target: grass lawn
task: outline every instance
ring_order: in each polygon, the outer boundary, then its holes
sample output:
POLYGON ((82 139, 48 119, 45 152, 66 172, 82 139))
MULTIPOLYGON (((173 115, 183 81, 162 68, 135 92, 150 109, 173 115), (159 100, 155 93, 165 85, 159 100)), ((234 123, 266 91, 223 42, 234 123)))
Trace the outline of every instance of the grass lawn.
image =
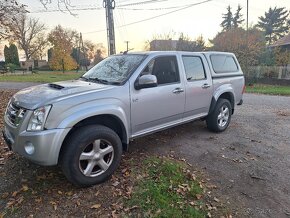
POLYGON ((197 218, 206 217, 206 212, 204 208, 204 203, 202 200, 203 191, 200 181, 191 173, 186 168, 186 163, 180 162, 166 158, 161 158, 149 157, 145 162, 144 169, 138 171, 138 174, 143 171, 144 177, 140 179, 133 193, 132 198, 128 201, 131 207, 137 206, 140 213, 136 212, 143 217, 188 217, 197 218))
POLYGON ((15 75, 11 74, 4 75, 0 75, 0 82, 32 82, 47 83, 60 81, 69 80, 75 79, 80 77, 83 73, 84 72, 79 73, 73 72, 64 72, 66 73, 58 72, 37 72, 39 73, 29 74, 19 74, 15 75))
POLYGON ((247 86, 246 88, 246 92, 249 93, 257 93, 262 94, 277 95, 290 96, 290 86, 281 86, 269 85, 255 84, 252 86, 247 86))

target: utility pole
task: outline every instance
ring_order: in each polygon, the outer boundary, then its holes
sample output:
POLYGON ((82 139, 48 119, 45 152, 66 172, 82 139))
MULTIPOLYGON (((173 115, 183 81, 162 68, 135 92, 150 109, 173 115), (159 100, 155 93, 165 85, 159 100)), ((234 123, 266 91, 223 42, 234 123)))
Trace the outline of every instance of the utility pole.
POLYGON ((115 0, 103 0, 103 6, 106 10, 106 14, 107 30, 108 49, 108 54, 111 55, 115 54, 116 53, 115 44, 115 38, 114 27, 113 10, 115 7, 115 0))
POLYGON ((129 50, 129 41, 125 41, 126 45, 126 52, 130 51, 129 50))
POLYGON ((80 32, 78 45, 77 52, 77 73, 79 71, 80 67, 80 56, 81 42, 82 35, 80 32))
POLYGON ((80 33, 80 44, 82 48, 82 51, 83 55, 82 53, 83 57, 83 64, 85 64, 85 68, 87 72, 88 69, 87 62, 86 61, 86 57, 85 50, 82 37, 82 33, 80 33))
POLYGON ((247 10, 246 25, 246 53, 247 51, 246 58, 246 73, 248 76, 249 71, 248 73, 249 68, 248 65, 248 61, 249 45, 249 32, 248 28, 249 20, 249 0, 247 0, 247 10))

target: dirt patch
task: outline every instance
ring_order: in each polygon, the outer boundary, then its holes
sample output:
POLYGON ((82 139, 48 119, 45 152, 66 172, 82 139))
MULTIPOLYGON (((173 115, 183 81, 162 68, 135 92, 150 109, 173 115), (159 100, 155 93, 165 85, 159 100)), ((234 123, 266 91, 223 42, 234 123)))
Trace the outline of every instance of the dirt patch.
POLYGON ((290 111, 288 110, 278 110, 274 112, 279 116, 286 117, 290 116, 290 111))

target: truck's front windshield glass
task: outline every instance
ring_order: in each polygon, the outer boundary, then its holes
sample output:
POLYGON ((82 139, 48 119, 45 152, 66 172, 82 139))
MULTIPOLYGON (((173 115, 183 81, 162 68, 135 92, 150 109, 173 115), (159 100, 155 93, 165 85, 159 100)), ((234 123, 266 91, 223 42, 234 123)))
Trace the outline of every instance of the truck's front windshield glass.
POLYGON ((113 84, 119 84, 125 81, 133 70, 135 70, 145 58, 145 55, 133 54, 126 54, 124 55, 117 55, 111 56, 105 59, 92 68, 86 73, 81 77, 82 79, 104 83, 113 84))

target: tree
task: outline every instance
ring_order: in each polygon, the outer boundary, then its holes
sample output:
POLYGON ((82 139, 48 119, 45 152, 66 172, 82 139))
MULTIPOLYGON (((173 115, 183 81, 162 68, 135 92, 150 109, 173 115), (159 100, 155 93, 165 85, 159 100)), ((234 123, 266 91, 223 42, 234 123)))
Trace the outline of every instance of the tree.
POLYGON ((176 50, 183 51, 191 51, 195 52, 200 51, 204 51, 205 49, 205 42, 202 36, 199 36, 196 40, 192 40, 189 36, 186 36, 182 33, 181 33, 178 41, 177 42, 176 50))
POLYGON ((38 49, 33 54, 31 57, 32 59, 37 60, 42 60, 45 55, 45 50, 46 52, 47 47, 49 44, 47 39, 46 34, 42 33, 41 32, 37 38, 36 37, 35 44, 38 45, 38 49))
POLYGON ((224 31, 228 30, 232 28, 233 14, 232 15, 230 4, 227 8, 227 13, 225 14, 223 14, 223 20, 221 24, 220 24, 223 29, 223 31, 224 31))
POLYGON ((102 43, 98 43, 100 44, 97 44, 96 49, 96 54, 95 52, 93 63, 96 64, 103 60, 104 58, 104 54, 106 54, 106 50, 102 43))
POLYGON ((76 62, 71 55, 72 53, 72 49, 77 46, 78 42, 77 44, 79 38, 77 32, 73 30, 63 28, 62 26, 58 25, 49 33, 48 40, 50 43, 52 47, 51 53, 51 57, 49 61, 50 68, 56 70, 60 70, 64 68, 66 70, 76 69, 77 68, 77 64, 76 62))
POLYGON ((275 7, 274 10, 270 7, 267 13, 266 11, 264 16, 259 17, 259 21, 257 25, 257 27, 264 31, 266 39, 269 45, 281 38, 286 34, 289 32, 290 25, 289 23, 289 19, 287 22, 287 18, 289 14, 289 13, 284 7, 280 8, 275 7))
POLYGON ((9 50, 10 50, 11 63, 15 65, 19 66, 19 57, 18 50, 15 44, 10 44, 9 50))
POLYGON ((281 66, 288 66, 286 65, 290 64, 290 52, 286 50, 284 50, 278 47, 277 46, 274 50, 275 60, 276 65, 281 66))
POLYGON ((179 39, 178 39, 176 47, 176 50, 181 51, 194 51, 195 43, 196 42, 193 42, 189 36, 184 35, 184 33, 180 33, 179 39))
POLYGON ((52 57, 52 50, 54 49, 50 48, 47 50, 48 63, 51 59, 52 57))
POLYGON ((17 42, 21 49, 24 51, 26 59, 27 60, 31 59, 33 57, 37 58, 42 58, 44 49, 45 49, 48 44, 45 35, 46 26, 37 19, 32 18, 28 18, 26 14, 20 14, 20 15, 15 18, 15 19, 12 23, 13 26, 10 28, 12 33, 13 33, 13 37, 17 42))
POLYGON ((253 66, 259 64, 259 58, 262 51, 264 50, 266 43, 264 39, 263 33, 259 30, 255 28, 249 29, 248 36, 248 49, 247 46, 247 31, 241 28, 233 29, 224 32, 218 33, 215 37, 211 42, 213 45, 212 49, 219 51, 230 52, 235 53, 243 69, 246 65, 246 60, 248 60, 248 65, 253 66))
POLYGON ((4 50, 4 54, 5 62, 6 64, 11 63, 11 56, 9 47, 5 45, 4 50))
POLYGON ((47 10, 47 5, 52 4, 54 2, 56 2, 60 11, 67 11, 72 15, 77 15, 73 13, 72 14, 71 8, 73 7, 70 2, 70 0, 39 0, 47 10))
POLYGON ((205 42, 203 37, 201 34, 195 41, 195 51, 202 51, 206 50, 205 42))
POLYGON ((241 13, 242 8, 239 4, 236 12, 233 18, 232 22, 233 28, 237 28, 241 26, 241 25, 244 21, 243 16, 241 13))
POLYGON ((227 8, 227 13, 225 14, 223 14, 223 20, 221 24, 220 24, 223 29, 223 31, 226 31, 231 29, 234 28, 234 29, 240 27, 243 22, 244 22, 243 15, 241 13, 242 8, 239 4, 238 7, 234 16, 231 10, 230 4, 227 8))
POLYGON ((81 45, 79 43, 79 47, 75 48, 73 48, 72 55, 73 59, 74 58, 78 65, 83 66, 89 66, 91 62, 93 62, 97 47, 97 45, 93 43, 93 42, 89 40, 85 40, 81 45))
POLYGON ((4 50, 5 63, 8 64, 12 64, 18 66, 19 66, 19 59, 18 50, 15 44, 11 43, 9 47, 5 45, 4 50))
POLYGON ((18 14, 24 13, 26 12, 25 5, 21 4, 19 4, 17 0, 1 0, 0 3, 0 40, 3 39, 8 39, 11 35, 10 27, 11 29, 12 25, 12 23, 15 19, 18 14))

